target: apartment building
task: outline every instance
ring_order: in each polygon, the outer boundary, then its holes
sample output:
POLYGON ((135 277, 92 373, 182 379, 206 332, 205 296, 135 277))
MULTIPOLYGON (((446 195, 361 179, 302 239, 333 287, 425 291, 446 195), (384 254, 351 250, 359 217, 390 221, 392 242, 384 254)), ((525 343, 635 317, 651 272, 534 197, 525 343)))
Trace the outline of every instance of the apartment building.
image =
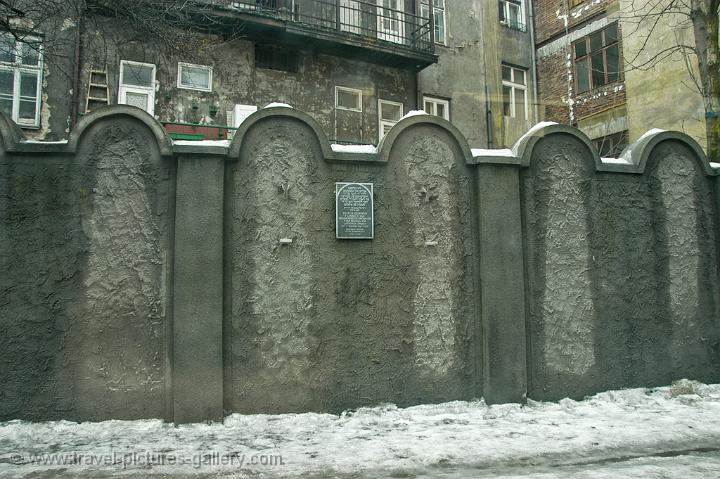
POLYGON ((636 140, 649 129, 654 128, 683 131, 696 139, 701 145, 705 145, 705 126, 702 96, 694 86, 693 73, 697 61, 676 47, 683 44, 694 45, 691 26, 686 15, 648 13, 648 8, 659 5, 629 0, 534 0, 539 111, 541 119, 574 125, 589 136, 603 156, 617 156, 628 143, 636 140))
POLYGON ((26 23, 28 34, 20 39, 5 35, 5 56, 0 58, 0 105, 31 137, 49 140, 63 139, 81 116, 105 104, 128 104, 140 107, 158 119, 173 137, 187 139, 226 139, 250 113, 271 103, 285 103, 313 115, 333 142, 377 144, 388 129, 411 110, 421 109, 452 121, 476 147, 502 147, 511 145, 535 118, 530 6, 525 0, 310 0, 211 0, 195 3, 202 11, 202 21, 184 26, 175 49, 131 27, 106 5, 86 11, 83 18, 68 17, 35 29, 30 18, 17 18, 18 24, 26 23))

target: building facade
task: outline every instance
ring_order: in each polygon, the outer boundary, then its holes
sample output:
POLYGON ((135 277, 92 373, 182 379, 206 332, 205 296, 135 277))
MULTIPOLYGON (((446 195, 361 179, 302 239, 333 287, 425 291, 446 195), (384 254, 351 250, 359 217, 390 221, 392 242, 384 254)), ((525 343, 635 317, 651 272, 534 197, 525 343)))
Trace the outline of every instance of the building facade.
POLYGON ((693 77, 697 75, 696 62, 691 55, 681 52, 677 45, 694 45, 692 28, 688 16, 663 12, 661 4, 622 0, 534 0, 536 15, 536 47, 540 118, 576 126, 588 135, 603 156, 616 156, 631 142, 636 140, 650 128, 684 131, 704 146, 706 142, 703 103, 693 77), (648 15, 649 7, 657 10, 648 15))
MULTIPOLYGON (((37 43, 36 59, 18 54, 0 67, 21 80, 7 81, 4 111, 19 123, 29 137, 60 141, 84 113, 106 104, 130 104, 142 108, 162 122, 176 139, 226 139, 251 112, 275 102, 284 103, 310 113, 335 143, 377 144, 390 127, 411 110, 421 109, 452 121, 475 147, 509 147, 533 121, 534 115, 532 59, 529 4, 522 0, 502 0, 496 4, 478 0, 252 0, 235 1, 213 0, 202 13, 210 26, 187 26, 176 49, 119 21, 115 13, 97 8, 81 18, 68 17, 22 40, 37 43), (34 80, 34 88, 28 88, 29 74, 34 80)), ((8 49, 22 49, 24 43, 8 39, 8 49)))

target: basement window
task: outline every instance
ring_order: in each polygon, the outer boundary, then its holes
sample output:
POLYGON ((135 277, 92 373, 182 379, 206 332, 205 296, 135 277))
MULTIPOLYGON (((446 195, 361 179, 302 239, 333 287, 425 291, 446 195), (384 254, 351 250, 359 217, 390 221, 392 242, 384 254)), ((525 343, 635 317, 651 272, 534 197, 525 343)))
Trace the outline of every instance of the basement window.
POLYGON ((178 88, 203 91, 209 92, 212 91, 212 67, 179 62, 178 65, 178 77, 177 84, 178 88))
POLYGON ((40 127, 40 110, 42 86, 42 72, 43 68, 42 55, 42 43, 37 39, 27 39, 23 42, 19 41, 8 35, 2 35, 0 39, 0 109, 21 127, 40 127))

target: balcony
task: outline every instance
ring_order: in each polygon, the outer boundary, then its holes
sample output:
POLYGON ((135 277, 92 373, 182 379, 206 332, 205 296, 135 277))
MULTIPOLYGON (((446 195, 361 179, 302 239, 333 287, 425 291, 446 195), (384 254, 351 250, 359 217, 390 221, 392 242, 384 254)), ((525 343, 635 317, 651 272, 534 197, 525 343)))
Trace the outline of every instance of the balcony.
POLYGON ((405 3, 401 0, 298 0, 209 0, 226 15, 231 15, 236 21, 240 20, 247 36, 261 41, 278 42, 298 47, 316 49, 323 52, 381 64, 421 69, 437 61, 432 40, 430 19, 396 8, 389 8, 388 5, 401 6, 405 3))

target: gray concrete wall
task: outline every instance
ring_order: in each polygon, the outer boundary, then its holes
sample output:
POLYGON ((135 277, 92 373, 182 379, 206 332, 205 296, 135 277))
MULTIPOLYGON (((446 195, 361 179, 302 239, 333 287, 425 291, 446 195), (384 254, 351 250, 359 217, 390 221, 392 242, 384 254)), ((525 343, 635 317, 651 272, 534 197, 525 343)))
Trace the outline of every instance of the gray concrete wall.
POLYGON ((523 173, 523 185, 528 277, 530 396, 539 399, 556 399, 567 396, 575 397, 610 388, 660 385, 685 376, 712 383, 720 380, 720 319, 718 314, 717 203, 715 178, 708 175, 708 162, 687 145, 697 145, 686 137, 674 137, 657 143, 633 174, 598 171, 586 144, 575 136, 559 134, 543 138, 532 151, 530 168, 523 173))
POLYGON ((229 335, 226 339, 232 373, 227 408, 241 412, 338 411, 350 407, 388 402, 405 405, 476 397, 474 331, 478 316, 474 295, 474 234, 472 173, 456 140, 438 126, 419 126, 398 136, 388 162, 327 163, 314 131, 295 117, 255 123, 243 139, 239 162, 228 171, 227 263, 231 269, 229 335), (375 197, 375 240, 335 240, 334 182, 373 182, 375 197), (280 238, 291 238, 292 245, 280 246, 280 238))
POLYGON ((157 142, 146 126, 124 116, 89 124, 73 154, 63 154, 61 146, 52 154, 1 155, 0 162, 0 344, 2 363, 0 370, 0 417, 36 419, 84 419, 162 417, 164 409, 164 366, 167 310, 167 264, 170 257, 169 216, 172 165, 160 159, 157 142))
POLYGON ((178 422, 216 419, 229 412, 333 411, 386 402, 406 405, 481 397, 493 403, 580 396, 609 388, 658 385, 683 377, 719 382, 720 340, 717 239, 718 213, 717 175, 693 140, 683 134, 667 132, 646 135, 614 163, 602 162, 582 132, 558 125, 534 129, 515 144, 513 156, 474 156, 459 130, 446 121, 425 115, 408 117, 393 127, 375 153, 334 152, 318 121, 294 109, 275 107, 254 113, 228 146, 171 144, 158 122, 133 107, 110 107, 85 117, 66 145, 26 142, 15 125, 0 114, 0 266, 0 419, 91 419, 161 417, 178 422), (375 239, 337 240, 334 233, 334 182, 374 183, 375 239))

